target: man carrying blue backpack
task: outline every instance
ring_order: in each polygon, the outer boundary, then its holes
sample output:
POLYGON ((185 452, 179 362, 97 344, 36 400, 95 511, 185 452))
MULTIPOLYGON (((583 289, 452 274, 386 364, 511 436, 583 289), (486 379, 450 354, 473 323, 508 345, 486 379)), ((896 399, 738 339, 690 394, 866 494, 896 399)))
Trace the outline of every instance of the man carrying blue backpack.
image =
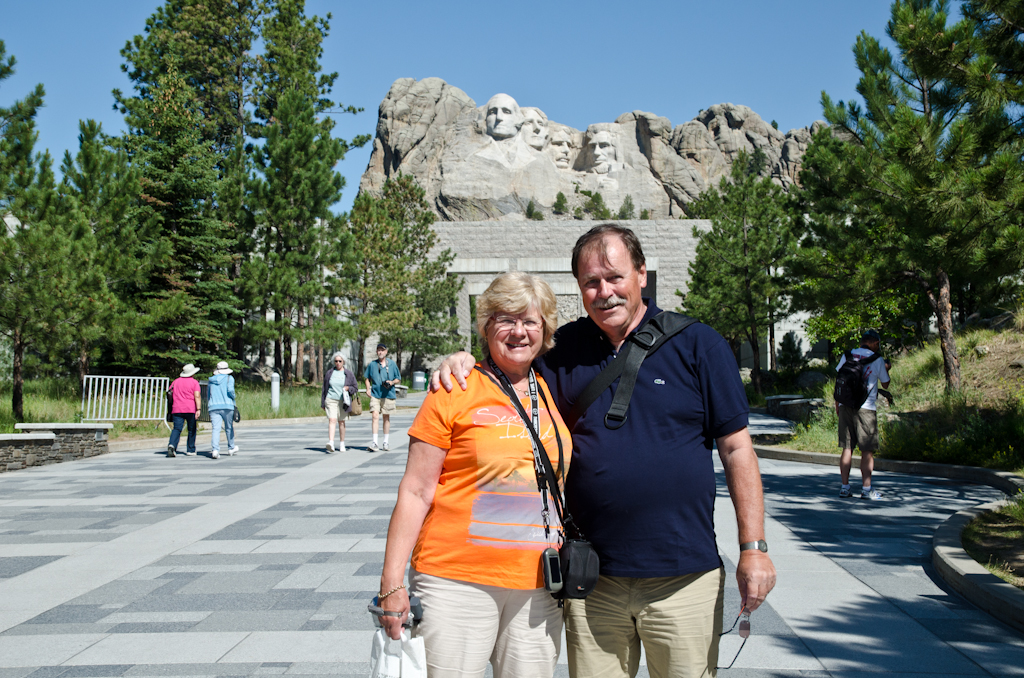
POLYGON ((890 380, 887 361, 879 354, 880 336, 875 330, 868 330, 862 335, 860 347, 846 352, 837 366, 838 374, 834 393, 839 424, 838 441, 842 452, 840 462, 842 484, 839 495, 842 499, 852 497, 849 481, 853 448, 858 447, 861 453, 862 499, 877 500, 882 498, 881 493, 872 488, 873 454, 879 447, 879 438, 876 409, 879 384, 884 389, 888 387, 890 380))

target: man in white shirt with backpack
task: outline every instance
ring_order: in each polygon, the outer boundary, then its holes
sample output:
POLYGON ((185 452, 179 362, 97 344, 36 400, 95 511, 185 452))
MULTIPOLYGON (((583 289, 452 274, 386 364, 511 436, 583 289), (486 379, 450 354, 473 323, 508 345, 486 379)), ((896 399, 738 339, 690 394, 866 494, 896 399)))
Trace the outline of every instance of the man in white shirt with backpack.
POLYGON ((845 353, 836 369, 839 374, 835 389, 836 405, 839 424, 839 446, 842 450, 840 465, 842 483, 839 496, 846 499, 852 496, 849 479, 852 463, 853 448, 858 447, 861 453, 862 499, 877 500, 882 498, 881 493, 872 488, 873 454, 879 447, 879 440, 876 407, 879 386, 886 389, 890 382, 886 360, 878 353, 880 346, 880 336, 875 330, 868 330, 862 335, 860 347, 845 353))

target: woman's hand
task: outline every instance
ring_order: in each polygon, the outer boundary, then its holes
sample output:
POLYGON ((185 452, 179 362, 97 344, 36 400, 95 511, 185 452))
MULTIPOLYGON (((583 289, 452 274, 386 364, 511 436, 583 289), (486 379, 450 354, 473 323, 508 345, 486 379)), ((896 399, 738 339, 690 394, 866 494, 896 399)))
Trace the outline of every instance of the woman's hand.
POLYGON ((408 594, 406 589, 402 588, 386 597, 379 605, 382 609, 388 612, 396 612, 401 613, 401 617, 386 615, 382 616, 381 620, 385 630, 389 637, 396 640, 401 637, 402 625, 408 618, 410 611, 410 604, 408 594))

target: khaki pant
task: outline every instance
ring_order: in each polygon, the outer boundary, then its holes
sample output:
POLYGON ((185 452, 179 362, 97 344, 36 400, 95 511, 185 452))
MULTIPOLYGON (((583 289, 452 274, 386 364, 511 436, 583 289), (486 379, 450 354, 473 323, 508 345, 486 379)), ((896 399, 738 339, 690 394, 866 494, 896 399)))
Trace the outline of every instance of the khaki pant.
POLYGON ((517 590, 471 583, 428 575, 414 570, 410 572, 410 589, 423 603, 423 621, 415 628, 414 635, 424 638, 428 678, 479 678, 484 676, 488 661, 492 664, 494 678, 552 678, 560 649, 562 615, 557 603, 545 589, 517 590))
POLYGON ((839 405, 838 410, 839 433, 838 438, 839 448, 844 450, 858 448, 863 452, 873 452, 879 450, 879 435, 876 411, 862 408, 856 410, 847 406, 839 405))
POLYGON ((651 678, 695 678, 716 676, 720 634, 722 630, 724 598, 724 568, 679 577, 637 578, 602 576, 594 591, 585 599, 566 601, 566 632, 569 673, 575 678, 634 678, 638 672, 642 641, 651 678))
POLYGON ((381 413, 387 415, 394 413, 397 408, 395 398, 387 398, 383 399, 377 398, 371 396, 370 407, 370 413, 381 413))

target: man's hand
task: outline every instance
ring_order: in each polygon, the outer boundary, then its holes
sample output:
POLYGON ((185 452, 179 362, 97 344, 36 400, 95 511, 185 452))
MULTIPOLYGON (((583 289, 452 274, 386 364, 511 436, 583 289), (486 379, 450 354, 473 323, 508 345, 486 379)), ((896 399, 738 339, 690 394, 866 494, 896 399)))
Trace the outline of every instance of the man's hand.
POLYGON ((437 371, 432 372, 429 391, 436 392, 443 387, 448 393, 453 389, 452 376, 464 391, 467 387, 466 380, 477 361, 470 352, 461 351, 447 357, 442 363, 437 371))
MULTIPOLYGON (((716 439, 720 457, 722 461, 730 495, 735 508, 739 542, 743 543, 764 538, 764 516, 762 484, 757 461, 748 429, 744 428, 716 439)), ((776 571, 767 553, 756 550, 745 550, 740 553, 736 576, 740 595, 746 610, 753 611, 762 603, 775 584, 776 571)))
POLYGON ((737 582, 743 605, 748 611, 756 610, 763 602, 776 583, 776 570, 770 558, 767 554, 755 549, 741 552, 736 574, 737 582))

